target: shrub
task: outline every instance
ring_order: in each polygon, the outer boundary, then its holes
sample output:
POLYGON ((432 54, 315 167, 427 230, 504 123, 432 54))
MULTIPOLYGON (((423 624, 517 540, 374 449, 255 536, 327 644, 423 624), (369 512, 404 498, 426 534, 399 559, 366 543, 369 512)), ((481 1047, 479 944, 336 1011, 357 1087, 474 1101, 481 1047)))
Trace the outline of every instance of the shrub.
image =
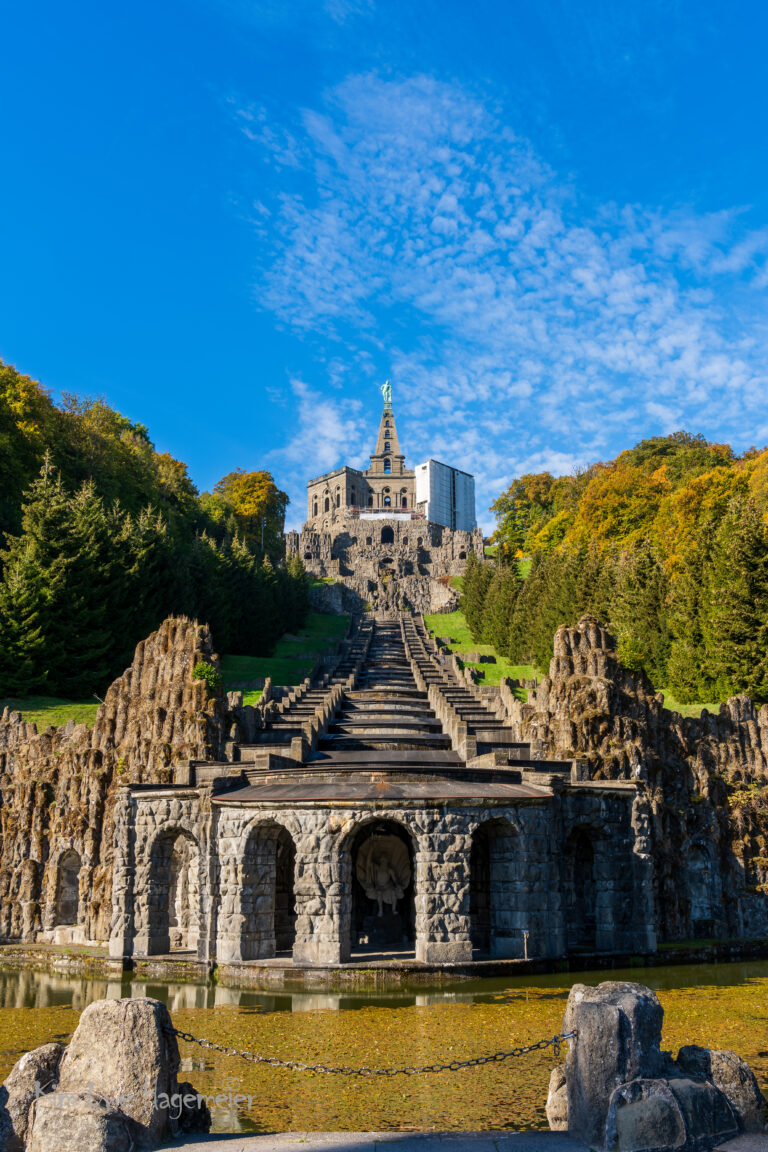
POLYGON ((193 679, 205 681, 211 693, 216 693, 222 686, 222 679, 219 673, 213 665, 209 662, 201 661, 195 667, 192 674, 193 679))

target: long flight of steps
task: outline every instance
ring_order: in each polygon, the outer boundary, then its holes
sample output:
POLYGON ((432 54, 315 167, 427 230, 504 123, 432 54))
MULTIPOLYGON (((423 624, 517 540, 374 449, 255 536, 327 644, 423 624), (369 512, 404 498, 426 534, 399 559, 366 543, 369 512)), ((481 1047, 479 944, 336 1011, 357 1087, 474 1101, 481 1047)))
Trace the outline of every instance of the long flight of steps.
POLYGON ((319 742, 310 762, 327 767, 351 768, 400 767, 408 769, 423 767, 431 769, 456 766, 460 760, 428 702, 426 692, 418 690, 404 646, 398 622, 376 622, 367 656, 354 688, 345 691, 339 710, 319 742))
POLYGON ((368 644, 372 627, 370 623, 359 628, 331 674, 318 677, 315 681, 289 693, 285 701, 278 704, 267 727, 259 731, 253 744, 244 743, 239 745, 240 760, 248 760, 268 746, 276 751, 290 746, 293 739, 302 736, 304 724, 315 716, 316 709, 326 700, 331 689, 336 685, 344 685, 355 669, 368 644))
POLYGON ((402 624, 404 636, 410 656, 422 679, 428 686, 433 684, 457 715, 460 722, 467 725, 467 735, 475 738, 478 755, 500 746, 509 750, 510 758, 528 757, 530 753, 530 744, 514 742, 511 730, 493 708, 475 695, 467 685, 456 679, 448 666, 439 664, 435 656, 428 650, 426 633, 421 618, 403 617, 402 624))

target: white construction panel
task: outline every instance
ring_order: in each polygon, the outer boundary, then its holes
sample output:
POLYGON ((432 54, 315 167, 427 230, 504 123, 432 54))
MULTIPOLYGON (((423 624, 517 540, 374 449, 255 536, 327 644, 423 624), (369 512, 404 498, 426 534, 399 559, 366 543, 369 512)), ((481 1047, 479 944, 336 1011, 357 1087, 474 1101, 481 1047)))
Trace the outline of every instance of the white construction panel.
POLYGON ((469 531, 476 527, 474 477, 466 473, 432 459, 416 467, 416 503, 419 510, 423 511, 429 521, 452 528, 469 531))

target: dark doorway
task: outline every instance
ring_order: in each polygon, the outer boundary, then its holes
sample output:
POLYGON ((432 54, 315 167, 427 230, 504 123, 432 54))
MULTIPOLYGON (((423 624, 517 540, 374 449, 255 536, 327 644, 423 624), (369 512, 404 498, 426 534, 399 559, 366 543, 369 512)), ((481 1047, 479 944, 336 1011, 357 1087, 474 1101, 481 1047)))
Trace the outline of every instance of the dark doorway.
POLYGON ((482 953, 489 953, 491 940, 491 896, 490 892, 491 878, 489 838, 485 827, 481 826, 473 833, 470 856, 470 928, 472 947, 482 953))
POLYGON ((277 838, 274 925, 276 952, 290 951, 294 946, 296 930, 296 919, 294 885, 296 852, 294 843, 287 830, 281 827, 277 838))
POLYGON ((384 526, 381 531, 381 544, 385 545, 394 544, 394 532, 391 526, 384 526))
POLYGON ((578 829, 570 834, 565 844, 565 899, 566 937, 568 949, 593 950, 596 945, 596 891, 594 873, 594 849, 591 837, 586 830, 578 829))

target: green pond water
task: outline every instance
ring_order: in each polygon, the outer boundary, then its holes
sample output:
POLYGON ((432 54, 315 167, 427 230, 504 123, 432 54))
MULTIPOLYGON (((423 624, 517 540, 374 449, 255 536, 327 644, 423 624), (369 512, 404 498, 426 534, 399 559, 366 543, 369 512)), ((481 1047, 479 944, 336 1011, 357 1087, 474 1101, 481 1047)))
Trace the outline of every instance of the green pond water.
MULTIPOLYGON (((0 1080, 23 1052, 54 1039, 68 1039, 83 1009, 96 998, 147 995, 167 1003, 177 1028, 225 1045, 309 1063, 379 1066, 441 1063, 478 1056, 531 1043, 558 1033, 571 983, 596 984, 606 979, 631 979, 655 988, 665 1009, 664 1047, 674 1053, 684 1042, 734 1050, 750 1062, 764 1092, 768 1092, 768 962, 760 962, 481 980, 430 989, 423 987, 364 993, 309 992, 279 993, 231 989, 212 984, 92 979, 0 967, 0 1080)), ((544 1108, 550 1071, 555 1062, 551 1049, 500 1063, 463 1071, 389 1079, 331 1076, 254 1066, 234 1057, 215 1056, 191 1044, 180 1043, 183 1076, 214 1100, 214 1127, 216 1131, 546 1129, 544 1108)))

